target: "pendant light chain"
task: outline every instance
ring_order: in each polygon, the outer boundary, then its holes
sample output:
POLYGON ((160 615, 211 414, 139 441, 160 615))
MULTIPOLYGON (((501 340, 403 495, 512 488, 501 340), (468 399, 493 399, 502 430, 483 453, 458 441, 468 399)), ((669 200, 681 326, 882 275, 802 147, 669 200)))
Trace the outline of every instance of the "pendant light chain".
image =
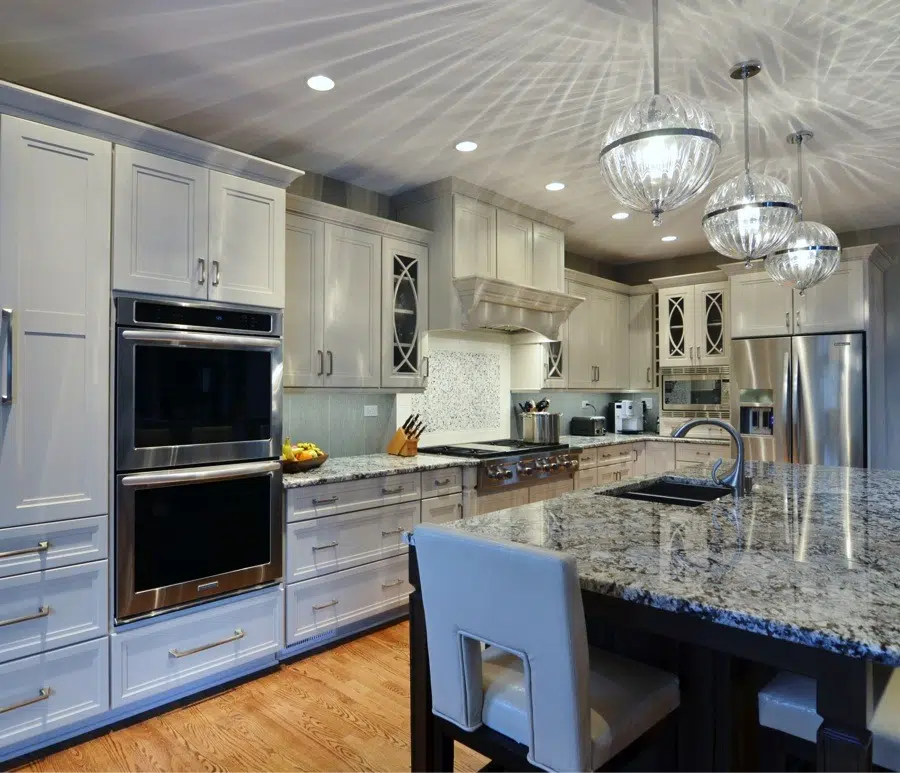
POLYGON ((660 95, 660 77, 659 54, 659 5, 658 0, 652 0, 652 18, 653 40, 653 66, 654 88, 654 95, 660 95))
POLYGON ((750 170, 750 148, 749 125, 749 88, 748 84, 749 78, 745 73, 743 79, 743 98, 744 120, 744 140, 745 162, 745 172, 749 174, 750 170))
POLYGON ((797 161, 798 183, 798 197, 797 201, 798 209, 798 221, 803 221, 803 179, 802 156, 802 149, 804 138, 802 134, 798 134, 797 149, 797 161))

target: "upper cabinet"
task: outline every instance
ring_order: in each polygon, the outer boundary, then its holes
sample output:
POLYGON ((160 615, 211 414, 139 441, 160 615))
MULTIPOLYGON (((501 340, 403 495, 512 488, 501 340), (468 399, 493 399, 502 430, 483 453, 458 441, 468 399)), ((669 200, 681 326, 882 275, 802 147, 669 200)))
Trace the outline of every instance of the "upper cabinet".
POLYGON ((534 250, 533 223, 529 219, 501 209, 496 210, 497 231, 496 244, 496 278, 520 284, 532 285, 534 250))
POLYGON ((469 275, 496 276, 497 258, 497 212, 494 207, 466 196, 456 195, 453 199, 453 242, 455 249, 455 259, 452 266, 454 278, 469 275))
POLYGON ((801 296, 799 292, 775 283, 764 270, 761 262, 755 264, 753 270, 736 272, 729 266, 724 267, 730 274, 731 312, 731 336, 736 337, 762 337, 782 335, 861 331, 866 330, 876 302, 872 302, 873 283, 882 281, 872 274, 873 264, 877 271, 888 264, 881 250, 875 246, 847 248, 843 251, 842 260, 834 274, 801 296))
POLYGON ((428 315, 428 233, 399 224, 293 196, 286 220, 286 294, 284 324, 284 384, 288 387, 358 387, 422 388, 426 374, 422 346, 428 315))
POLYGON ((116 146, 114 170, 113 289, 125 291, 271 307, 284 306, 284 189, 123 146, 116 146))
POLYGON ((649 391, 655 388, 654 321, 654 295, 650 293, 629 296, 629 323, 628 327, 629 353, 629 377, 628 384, 631 389, 649 391))
POLYGON ((563 291, 565 287, 565 242, 563 230, 539 223, 533 223, 533 247, 532 284, 545 289, 563 291))
POLYGON ((0 527, 102 515, 108 513, 109 391, 109 277, 112 147, 110 142, 4 115, 0 119, 0 323, 0 527))
POLYGON ((666 284, 659 292, 659 336, 660 342, 659 365, 664 367, 681 366, 695 367, 728 365, 730 361, 729 302, 728 283, 724 281, 707 282, 670 286, 684 277, 678 277, 673 279, 657 280, 654 284, 666 284))

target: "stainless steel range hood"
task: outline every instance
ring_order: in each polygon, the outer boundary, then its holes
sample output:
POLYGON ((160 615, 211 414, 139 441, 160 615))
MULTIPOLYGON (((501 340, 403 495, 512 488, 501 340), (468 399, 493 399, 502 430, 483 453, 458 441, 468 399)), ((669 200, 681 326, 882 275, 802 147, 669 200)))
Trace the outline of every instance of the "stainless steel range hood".
POLYGON ((510 332, 531 331, 552 340, 558 339, 560 326, 565 322, 571 313, 584 299, 580 297, 518 284, 503 280, 478 276, 467 276, 453 280, 461 305, 462 318, 461 322, 463 330, 490 329, 510 332))

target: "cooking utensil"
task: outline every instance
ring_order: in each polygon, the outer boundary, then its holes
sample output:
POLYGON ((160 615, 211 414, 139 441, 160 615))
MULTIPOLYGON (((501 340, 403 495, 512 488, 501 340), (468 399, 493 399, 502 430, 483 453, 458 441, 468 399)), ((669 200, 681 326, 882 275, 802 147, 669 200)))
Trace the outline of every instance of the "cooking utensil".
POLYGON ((528 400, 525 404, 525 412, 528 413, 533 412, 536 408, 536 403, 532 400, 528 400))
POLYGON ((415 415, 410 414, 407 419, 402 426, 403 431, 408 432, 414 422, 415 415))
POLYGON ((527 412, 527 410, 524 404, 520 402, 520 403, 517 404, 519 409, 523 413, 527 412))
POLYGON ((561 413, 538 412, 534 411, 523 415, 523 439, 527 442, 547 444, 558 443, 560 434, 561 413))
POLYGON ((536 411, 541 412, 546 411, 550 404, 549 400, 545 399, 541 399, 536 405, 536 411))

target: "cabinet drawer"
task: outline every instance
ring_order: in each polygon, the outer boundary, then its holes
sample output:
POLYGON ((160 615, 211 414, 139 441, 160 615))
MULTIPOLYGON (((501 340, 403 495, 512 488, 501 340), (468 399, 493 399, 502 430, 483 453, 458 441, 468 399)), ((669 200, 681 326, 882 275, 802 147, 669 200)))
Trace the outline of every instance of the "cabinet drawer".
POLYGON ((0 666, 0 747, 22 742, 31 737, 54 731, 109 710, 109 660, 108 637, 101 638, 10 662, 0 666))
POLYGON ((722 458, 728 459, 731 458, 731 449, 730 445, 720 444, 715 445, 676 443, 675 455, 676 459, 676 466, 680 463, 695 463, 710 462, 722 458))
POLYGON ((461 519, 463 512, 462 495, 458 493, 422 500, 421 523, 446 523, 461 519))
POLYGON ((294 489, 288 491, 288 509, 287 518, 289 522, 388 505, 419 500, 421 495, 421 477, 419 473, 406 474, 359 480, 294 489))
POLYGON ((408 561, 406 556, 400 556, 288 586, 286 594, 287 612, 287 646, 293 645, 337 630, 338 628, 406 603, 408 594, 413 590, 408 581, 408 561))
POLYGON ((420 520, 420 503, 416 502, 377 508, 322 518, 296 522, 288 525, 287 538, 287 555, 288 567, 286 582, 297 582, 407 552, 408 548, 402 539, 402 532, 412 530, 420 520))
POLYGON ((575 473, 574 486, 575 490, 593 487, 597 485, 597 468, 591 469, 580 469, 575 473))
POLYGON ((174 619, 150 624, 143 627, 110 636, 112 665, 111 695, 113 707, 124 705, 240 665, 280 650, 283 639, 283 610, 281 588, 274 588, 261 594, 174 619))
POLYGON ((597 485, 604 485, 624 480, 632 476, 632 462, 619 461, 619 462, 603 465, 597 468, 597 485))
POLYGON ((106 634, 108 629, 108 590, 109 581, 107 560, 88 564, 20 575, 0 580, 0 662, 34 654, 61 646, 68 645, 106 634))
POLYGON ((53 569, 78 563, 84 563, 107 558, 108 523, 106 515, 81 519, 0 529, 0 577, 4 577, 47 569, 53 569))
POLYGON ((534 485, 529 488, 529 502, 540 502, 556 498, 574 490, 574 483, 570 477, 565 480, 534 485))
POLYGON ((457 467, 446 469, 422 472, 422 497, 427 498, 462 492, 462 468, 457 467))
POLYGON ((584 449, 580 458, 580 468, 587 468, 596 466, 598 462, 600 452, 600 448, 597 447, 593 448, 584 449))
POLYGON ((630 463, 634 461, 635 450, 633 444, 628 444, 624 445, 616 445, 606 448, 600 449, 598 460, 599 465, 630 463))

